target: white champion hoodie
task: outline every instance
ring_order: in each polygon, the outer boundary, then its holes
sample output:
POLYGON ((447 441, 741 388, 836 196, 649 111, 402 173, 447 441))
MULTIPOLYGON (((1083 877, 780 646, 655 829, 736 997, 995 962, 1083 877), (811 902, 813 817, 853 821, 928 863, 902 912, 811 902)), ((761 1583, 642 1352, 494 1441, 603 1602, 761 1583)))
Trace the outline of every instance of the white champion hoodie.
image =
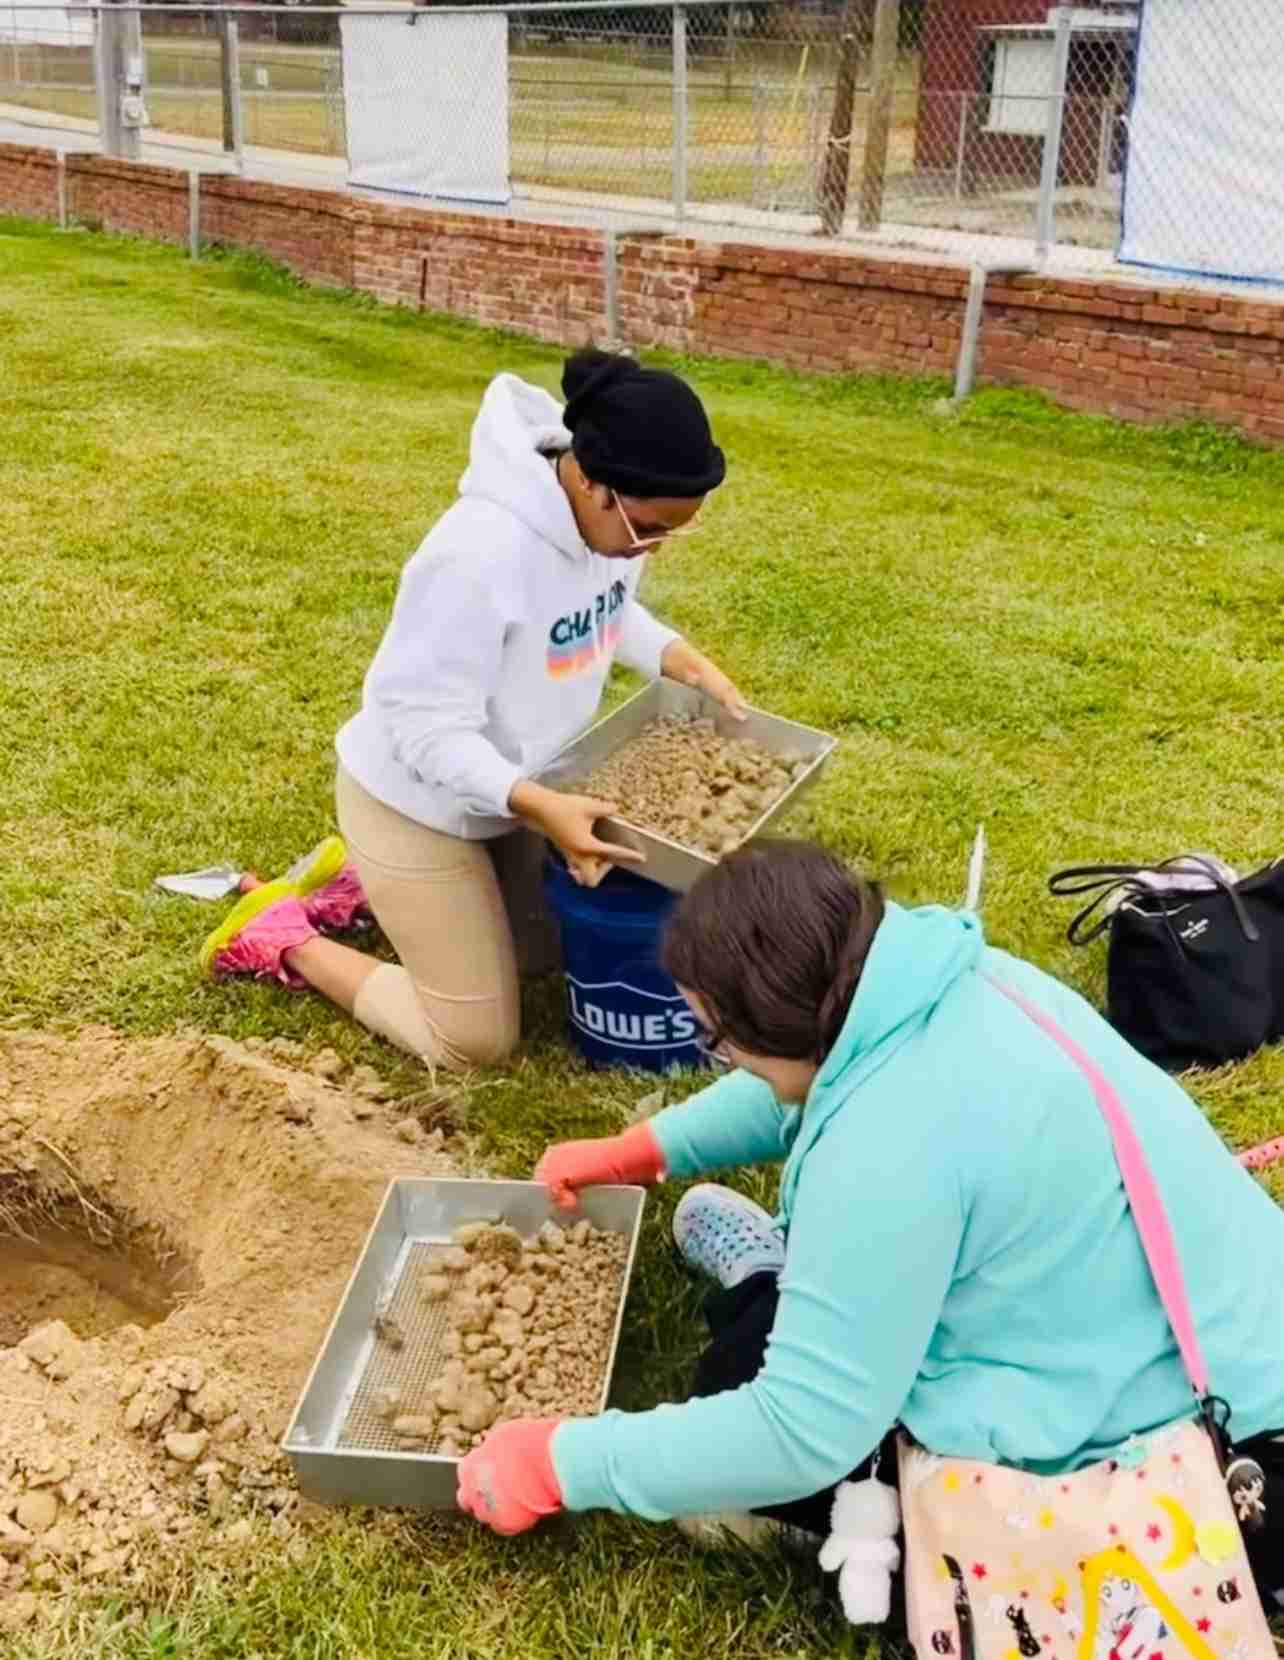
POLYGON ((587 548, 546 453, 571 444, 557 402, 545 391, 504 373, 488 386, 471 434, 470 463, 460 482, 460 498, 437 522, 403 570, 391 620, 364 682, 362 708, 340 731, 335 744, 343 767, 377 800, 432 828, 470 839, 492 838, 515 827, 506 803, 513 784, 537 770, 592 720, 614 657, 651 679, 660 674, 660 655, 676 634, 656 621, 635 597, 645 559, 611 559, 587 548))

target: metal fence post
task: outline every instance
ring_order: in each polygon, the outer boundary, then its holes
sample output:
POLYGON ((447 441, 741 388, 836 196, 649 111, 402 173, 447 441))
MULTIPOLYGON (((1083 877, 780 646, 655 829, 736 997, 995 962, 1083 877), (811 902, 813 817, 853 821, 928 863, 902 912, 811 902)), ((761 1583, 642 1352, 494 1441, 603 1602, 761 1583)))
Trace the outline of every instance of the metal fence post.
POLYGON ((235 16, 224 12, 219 15, 220 37, 220 61, 222 96, 222 141, 224 152, 235 155, 238 171, 243 170, 243 113, 239 47, 239 24, 235 16))
POLYGON ((119 17, 108 4, 95 7, 94 63, 97 95, 99 130, 102 153, 111 156, 121 154, 121 79, 117 72, 119 53, 119 17))
POLYGON ((140 10, 127 11, 108 2, 97 11, 98 26, 95 58, 102 151, 106 155, 133 160, 139 159, 141 148, 140 124, 126 116, 126 95, 136 93, 139 105, 145 77, 140 10))
POLYGON ((189 257, 193 260, 198 260, 200 256, 200 190, 201 176, 198 169, 188 169, 189 241, 189 257))
POLYGON ((1115 113, 1112 100, 1108 96, 1102 102, 1096 185, 1098 189, 1104 189, 1108 186, 1110 161, 1115 113))
POLYGON ((960 112, 957 139, 954 191, 955 202, 961 200, 964 192, 965 171, 971 95, 965 92, 960 95, 960 112))
POLYGON ((888 152, 897 74, 900 0, 876 0, 871 61, 871 90, 867 118, 862 170, 859 222, 861 229, 875 229, 881 224, 888 152))
POLYGON ((145 68, 143 52, 141 10, 122 11, 118 23, 120 47, 118 62, 117 102, 121 107, 120 127, 121 145, 119 153, 124 159, 137 160, 141 153, 141 127, 125 119, 123 102, 127 94, 136 88, 140 94, 145 81, 145 68))
POLYGON ((687 52, 687 12, 684 6, 676 5, 673 14, 673 116, 672 193, 674 218, 680 224, 685 217, 688 191, 688 117, 687 52))
POLYGON ((754 146, 752 200, 755 208, 765 205, 770 209, 773 204, 766 188, 766 141, 765 92, 761 82, 756 79, 752 85, 752 99, 754 134, 754 146))
POLYGON ((1055 236, 1055 203, 1069 62, 1073 8, 1063 5, 1053 9, 1049 16, 1055 23, 1054 47, 1048 110, 1048 119, 1044 142, 1035 229, 1036 254, 1041 260, 1047 256, 1055 236))

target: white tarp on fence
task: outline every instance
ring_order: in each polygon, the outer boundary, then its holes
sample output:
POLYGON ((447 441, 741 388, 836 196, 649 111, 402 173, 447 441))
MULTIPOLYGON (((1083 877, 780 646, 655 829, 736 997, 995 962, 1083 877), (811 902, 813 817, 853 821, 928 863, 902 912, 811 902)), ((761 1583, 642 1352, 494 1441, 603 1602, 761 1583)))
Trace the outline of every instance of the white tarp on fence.
POLYGON ((1126 262, 1195 273, 1284 281, 1284 127, 1280 114, 1284 72, 1284 4, 1276 0, 1145 0, 1139 37, 1135 93, 1129 123, 1120 258, 1126 262))
POLYGON ((507 40, 507 18, 501 14, 434 15, 431 10, 418 9, 395 16, 354 13, 341 18, 342 58, 350 182, 356 186, 455 199, 502 203, 510 200, 507 40))
POLYGON ((6 8, 0 3, 0 42, 19 44, 40 44, 63 47, 92 45, 94 36, 93 16, 90 12, 71 8, 28 9, 6 8))

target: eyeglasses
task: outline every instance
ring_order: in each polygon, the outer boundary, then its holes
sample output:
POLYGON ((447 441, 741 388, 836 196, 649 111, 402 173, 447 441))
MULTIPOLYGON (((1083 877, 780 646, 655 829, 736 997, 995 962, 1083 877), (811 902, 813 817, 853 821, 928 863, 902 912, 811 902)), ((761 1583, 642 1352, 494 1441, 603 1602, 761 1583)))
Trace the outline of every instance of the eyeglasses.
POLYGON ((700 510, 685 524, 680 526, 656 525, 635 525, 623 504, 618 493, 612 488, 611 495, 615 506, 619 512, 630 538, 632 548, 655 546, 670 538, 691 535, 705 528, 699 521, 700 510))
POLYGON ((733 1061, 725 1034, 720 1029, 712 1029, 697 1021, 696 1047, 701 1054, 716 1067, 729 1068, 735 1066, 733 1061))

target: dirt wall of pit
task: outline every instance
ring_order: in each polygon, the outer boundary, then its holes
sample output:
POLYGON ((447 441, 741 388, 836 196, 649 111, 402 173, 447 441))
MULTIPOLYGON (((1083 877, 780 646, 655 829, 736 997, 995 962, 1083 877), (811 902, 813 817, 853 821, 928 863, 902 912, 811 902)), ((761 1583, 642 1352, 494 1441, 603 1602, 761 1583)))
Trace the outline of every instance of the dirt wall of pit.
POLYGON ((390 1177, 457 1173, 437 1131, 425 1136, 411 1119, 394 1128, 331 1056, 316 1075, 265 1043, 253 1049, 219 1037, 132 1039, 93 1029, 73 1038, 25 1034, 0 1039, 0 1240, 9 1244, 6 1326, 0 1348, 0 1608, 21 1612, 42 1589, 95 1578, 123 1587, 144 1577, 163 1546, 202 1526, 235 1541, 257 1516, 284 1533, 294 1527, 300 1501, 277 1445, 390 1177))

